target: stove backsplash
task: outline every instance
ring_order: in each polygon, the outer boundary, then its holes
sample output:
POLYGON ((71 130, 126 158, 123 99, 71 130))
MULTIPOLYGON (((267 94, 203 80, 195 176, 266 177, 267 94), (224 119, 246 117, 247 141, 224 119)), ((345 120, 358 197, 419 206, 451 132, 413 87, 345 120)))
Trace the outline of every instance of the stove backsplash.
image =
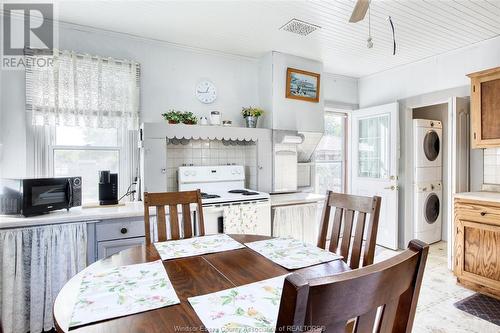
POLYGON ((246 183, 246 187, 250 189, 257 189, 257 147, 255 142, 237 141, 209 140, 183 140, 171 139, 167 144, 167 191, 175 191, 178 189, 177 178, 177 167, 185 165, 203 166, 216 165, 225 165, 232 164, 245 166, 246 183))

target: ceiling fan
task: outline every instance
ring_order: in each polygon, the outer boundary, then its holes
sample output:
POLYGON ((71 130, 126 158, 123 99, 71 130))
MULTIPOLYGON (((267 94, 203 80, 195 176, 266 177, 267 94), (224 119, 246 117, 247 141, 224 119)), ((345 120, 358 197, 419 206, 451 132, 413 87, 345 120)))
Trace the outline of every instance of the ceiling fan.
POLYGON ((370 0, 357 0, 351 16, 349 20, 350 23, 355 23, 360 21, 363 20, 369 8, 370 2, 370 0))

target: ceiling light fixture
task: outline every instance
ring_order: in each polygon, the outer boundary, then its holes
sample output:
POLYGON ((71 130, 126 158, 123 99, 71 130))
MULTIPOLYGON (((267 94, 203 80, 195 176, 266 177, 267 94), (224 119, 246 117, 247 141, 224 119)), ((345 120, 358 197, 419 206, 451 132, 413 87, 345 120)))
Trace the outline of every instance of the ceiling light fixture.
POLYGON ((368 7, 368 21, 369 35, 367 41, 367 46, 369 49, 373 48, 373 40, 371 34, 371 9, 372 8, 368 7))

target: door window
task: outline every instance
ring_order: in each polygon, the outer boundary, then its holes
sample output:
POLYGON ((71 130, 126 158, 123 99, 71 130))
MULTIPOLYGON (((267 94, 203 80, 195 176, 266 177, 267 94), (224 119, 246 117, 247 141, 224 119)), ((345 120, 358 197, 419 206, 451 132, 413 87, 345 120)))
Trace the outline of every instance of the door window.
POLYGON ((390 163, 390 144, 389 129, 390 119, 388 114, 378 116, 360 119, 358 121, 359 134, 358 145, 358 176, 368 178, 388 178, 390 163))
POLYGON ((438 157, 440 149, 440 142, 438 134, 434 131, 430 130, 432 131, 428 131, 426 135, 425 135, 423 147, 426 158, 430 161, 433 161, 438 157))

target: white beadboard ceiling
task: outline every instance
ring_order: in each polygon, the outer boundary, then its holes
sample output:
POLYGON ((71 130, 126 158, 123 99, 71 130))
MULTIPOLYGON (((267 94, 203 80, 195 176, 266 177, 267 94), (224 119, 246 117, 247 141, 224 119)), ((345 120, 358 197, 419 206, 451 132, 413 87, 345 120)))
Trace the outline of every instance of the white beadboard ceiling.
POLYGON ((374 46, 371 50, 366 47, 368 32, 368 13, 363 22, 348 24, 355 0, 321 1, 207 1, 59 1, 59 21, 73 23, 185 45, 253 57, 258 57, 272 50, 283 52, 323 61, 325 71, 358 77, 364 76, 406 64, 495 37, 500 35, 500 0, 449 1, 431 0, 371 0, 371 18, 374 46), (307 36, 296 35, 279 29, 293 17, 322 27, 307 36), (390 14, 395 25, 398 46, 396 55, 392 56, 392 37, 388 20, 390 14))

